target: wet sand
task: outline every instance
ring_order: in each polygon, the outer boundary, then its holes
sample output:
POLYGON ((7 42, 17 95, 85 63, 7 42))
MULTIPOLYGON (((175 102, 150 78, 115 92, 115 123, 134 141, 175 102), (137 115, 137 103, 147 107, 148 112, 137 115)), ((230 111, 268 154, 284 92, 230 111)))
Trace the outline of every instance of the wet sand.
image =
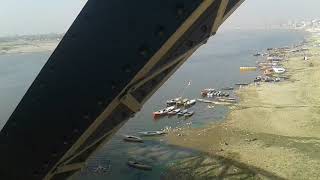
MULTIPOLYGON (((255 173, 249 178, 256 179, 318 179, 320 175, 320 84, 320 48, 313 45, 319 44, 319 38, 314 35, 309 38, 307 45, 310 49, 307 53, 312 55, 309 61, 303 61, 303 54, 290 57, 288 61, 284 62, 284 66, 288 71, 286 74, 290 79, 283 82, 275 83, 264 83, 259 86, 251 85, 247 87, 239 89, 237 93, 240 98, 240 102, 236 105, 231 107, 231 111, 225 122, 210 125, 206 128, 200 129, 186 129, 182 131, 170 133, 167 140, 171 144, 196 150, 201 152, 211 158, 217 157, 230 160, 244 165, 255 173)), ((185 166, 188 166, 188 172, 193 172, 194 176, 201 179, 208 178, 211 172, 219 173, 220 169, 205 171, 207 173, 201 173, 201 167, 208 168, 207 166, 199 166, 195 167, 192 163, 182 165, 178 164, 171 169, 186 169, 185 166)), ((231 174, 230 178, 240 178, 231 174)))

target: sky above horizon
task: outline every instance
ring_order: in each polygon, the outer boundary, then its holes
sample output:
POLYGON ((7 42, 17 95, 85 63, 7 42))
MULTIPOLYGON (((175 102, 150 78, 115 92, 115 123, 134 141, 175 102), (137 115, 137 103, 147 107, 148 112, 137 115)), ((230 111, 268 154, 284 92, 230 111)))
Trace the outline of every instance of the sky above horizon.
MULTIPOLYGON (((35 0, 1 0, 0 5, 0 36, 32 34, 58 33, 62 33, 66 31, 83 7, 87 0, 57 0, 53 1, 35 0)), ((248 29, 265 27, 274 24, 286 23, 289 20, 298 20, 320 18, 320 13, 319 9, 320 5, 320 1, 318 0, 246 0, 240 7, 225 23, 222 29, 230 29, 237 28, 248 29)))

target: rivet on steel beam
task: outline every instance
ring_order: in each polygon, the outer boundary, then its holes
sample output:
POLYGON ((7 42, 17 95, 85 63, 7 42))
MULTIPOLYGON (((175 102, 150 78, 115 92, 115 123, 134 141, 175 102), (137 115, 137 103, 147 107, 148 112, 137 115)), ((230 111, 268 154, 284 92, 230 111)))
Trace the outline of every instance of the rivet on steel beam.
POLYGON ((163 26, 159 26, 156 31, 155 35, 159 37, 163 37, 165 33, 164 30, 165 32, 165 28, 163 26))
POLYGON ((189 47, 193 47, 194 43, 193 41, 189 40, 186 42, 186 45, 189 47))
POLYGON ((75 134, 79 132, 79 131, 76 127, 74 130, 73 128, 73 133, 75 133, 75 134))
POLYGON ((89 115, 87 114, 86 113, 83 117, 83 119, 89 120, 89 115))
POLYGON ((177 17, 179 17, 183 16, 184 12, 185 12, 184 5, 183 4, 180 4, 176 5, 176 11, 177 17))
POLYGON ((130 66, 131 65, 125 65, 122 67, 122 71, 126 72, 124 73, 128 73, 132 72, 132 70, 130 66))
POLYGON ((114 90, 117 88, 116 83, 117 82, 111 81, 111 89, 114 90))
POLYGON ((43 83, 42 83, 38 86, 41 88, 45 88, 46 85, 43 83))
POLYGON ((52 73, 56 70, 55 69, 52 65, 50 68, 49 66, 49 72, 52 73))
POLYGON ((139 49, 139 54, 145 58, 147 58, 148 54, 148 49, 144 47, 139 49))
POLYGON ((33 174, 33 176, 38 177, 39 176, 39 172, 38 171, 34 171, 33 174))
POLYGON ((126 118, 128 114, 126 112, 122 112, 121 114, 122 118, 126 118))
POLYGON ((202 25, 201 28, 200 28, 203 33, 205 33, 209 30, 208 29, 207 25, 202 25))
POLYGON ((45 161, 43 164, 43 168, 47 168, 49 165, 49 161, 45 161))

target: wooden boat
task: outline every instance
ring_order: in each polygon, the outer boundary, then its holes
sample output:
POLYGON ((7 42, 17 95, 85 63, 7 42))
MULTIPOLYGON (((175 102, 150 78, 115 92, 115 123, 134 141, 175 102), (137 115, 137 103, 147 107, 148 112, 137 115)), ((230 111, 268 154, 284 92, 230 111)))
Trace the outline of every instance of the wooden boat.
POLYGON ((201 94, 203 97, 210 96, 209 94, 213 94, 215 91, 215 89, 211 88, 206 88, 208 89, 203 89, 201 92, 201 94))
POLYGON ((172 106, 168 107, 164 109, 157 111, 153 112, 154 119, 155 118, 157 118, 162 116, 167 115, 168 112, 170 112, 175 109, 175 106, 172 106))
POLYGON ((233 99, 219 98, 218 100, 219 102, 223 102, 236 103, 236 101, 237 100, 233 99))
POLYGON ((177 101, 176 105, 179 106, 184 106, 184 105, 189 99, 186 98, 184 99, 177 101))
POLYGON ((214 96, 214 92, 209 92, 208 94, 207 92, 207 97, 210 98, 212 98, 214 96))
POLYGON ((240 67, 240 71, 256 71, 257 67, 240 67))
POLYGON ((232 87, 226 87, 222 88, 222 90, 234 90, 234 88, 232 87))
POLYGON ((167 113, 169 115, 174 115, 180 112, 182 110, 180 109, 175 109, 167 113))
POLYGON ((166 134, 166 132, 162 131, 147 131, 143 132, 140 132, 138 133, 144 136, 154 136, 166 134))
POLYGON ((234 85, 245 86, 249 85, 249 83, 237 83, 234 85))
POLYGON ((141 143, 144 141, 139 137, 135 136, 125 135, 126 136, 122 139, 125 141, 130 142, 137 142, 141 143))
POLYGON ((212 103, 214 101, 203 99, 197 99, 197 101, 205 103, 212 103))
POLYGON ((182 111, 181 111, 178 113, 177 114, 178 116, 182 116, 189 111, 186 109, 182 111))
POLYGON ((194 113, 194 111, 189 111, 191 112, 187 112, 183 115, 186 117, 191 117, 194 113))
POLYGON ((181 97, 177 98, 169 100, 166 102, 167 106, 173 106, 177 104, 177 102, 181 100, 181 97))
POLYGON ((195 104, 196 104, 196 100, 194 99, 190 100, 189 100, 183 105, 187 106, 191 106, 195 104))
POLYGON ((128 161, 127 164, 128 166, 139 169, 144 170, 148 170, 148 171, 152 170, 152 166, 144 164, 143 163, 131 160, 132 161, 128 161))
POLYGON ((156 117, 162 116, 167 114, 167 111, 164 109, 161 110, 153 112, 153 116, 156 117))

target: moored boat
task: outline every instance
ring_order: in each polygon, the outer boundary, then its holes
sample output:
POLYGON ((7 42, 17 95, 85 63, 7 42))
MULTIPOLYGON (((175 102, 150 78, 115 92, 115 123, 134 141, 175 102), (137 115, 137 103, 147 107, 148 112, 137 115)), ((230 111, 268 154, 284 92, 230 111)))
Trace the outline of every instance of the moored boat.
POLYGON ((130 160, 132 161, 128 161, 127 164, 128 166, 139 169, 144 170, 150 170, 148 171, 152 170, 152 166, 146 164, 136 161, 130 160))
POLYGON ((236 83, 235 85, 243 86, 250 85, 248 83, 236 83))
POLYGON ((197 99, 197 101, 205 103, 212 103, 214 101, 203 99, 197 99))
POLYGON ((183 105, 186 106, 191 106, 195 104, 196 104, 196 100, 194 99, 190 100, 189 100, 183 105))
POLYGON ((140 137, 128 135, 125 135, 123 139, 124 141, 131 142, 137 142, 142 143, 143 141, 140 137))
POLYGON ((163 110, 160 110, 153 112, 154 119, 155 118, 166 115, 167 113, 166 109, 161 109, 163 110))
POLYGON ((186 117, 191 117, 194 113, 194 111, 190 111, 188 112, 187 112, 183 115, 186 117))
POLYGON ((234 90, 234 88, 232 87, 226 87, 222 88, 222 90, 234 90))
POLYGON ((178 113, 177 114, 178 116, 182 116, 189 111, 186 109, 182 111, 181 111, 178 113))
POLYGON ((173 106, 177 104, 177 102, 181 100, 181 97, 177 98, 171 99, 166 102, 167 106, 173 106))
POLYGON ((147 131, 143 132, 140 132, 138 133, 144 136, 154 136, 166 134, 166 132, 162 131, 147 131))
POLYGON ((182 110, 178 108, 179 109, 175 109, 167 113, 169 115, 174 115, 180 112, 182 110))

